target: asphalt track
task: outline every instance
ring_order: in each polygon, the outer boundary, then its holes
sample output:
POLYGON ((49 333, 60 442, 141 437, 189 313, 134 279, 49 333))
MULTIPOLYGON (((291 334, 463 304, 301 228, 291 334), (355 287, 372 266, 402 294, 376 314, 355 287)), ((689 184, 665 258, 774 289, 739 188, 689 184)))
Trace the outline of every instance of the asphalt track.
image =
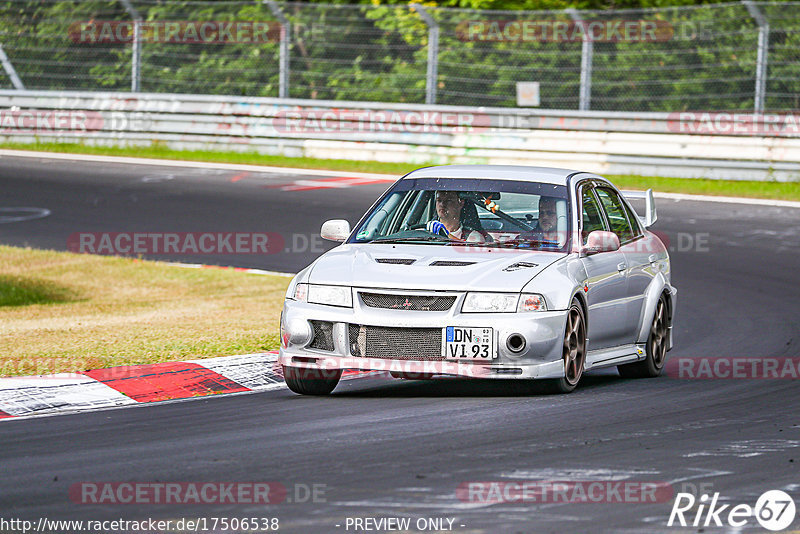
MULTIPOLYGON (((578 391, 566 396, 547 396, 521 383, 436 382, 365 379, 346 381, 328 398, 299 397, 286 390, 7 422, 0 427, 0 509, 4 518, 122 519, 243 516, 280 518, 280 532, 347 532, 347 517, 452 518, 454 532, 680 532, 666 525, 672 503, 477 503, 460 500, 455 491, 465 481, 566 480, 666 481, 676 490, 719 492, 723 504, 754 503, 763 491, 782 488, 800 504, 800 391, 797 380, 696 380, 665 377, 648 380, 625 380, 608 371, 587 376, 578 391), (291 501, 273 505, 81 505, 69 501, 68 487, 82 481, 195 482, 274 481, 287 486, 321 484, 325 492, 312 503, 290 494, 291 501)), ((252 174, 236 179, 235 172, 5 158, 0 159, 0 207, 37 207, 51 210, 48 217, 0 224, 0 243, 64 249, 70 233, 88 231, 267 231, 309 239, 327 218, 357 219, 386 184, 286 192, 275 186, 301 178, 289 175, 252 174)), ((672 358, 714 356, 787 358, 800 356, 800 259, 800 209, 660 200, 658 229, 672 242, 673 282, 680 289, 672 358)), ((320 253, 299 245, 277 254, 170 258, 185 261, 296 271, 320 253)), ((744 529, 705 527, 705 531, 763 531, 752 517, 744 529)))

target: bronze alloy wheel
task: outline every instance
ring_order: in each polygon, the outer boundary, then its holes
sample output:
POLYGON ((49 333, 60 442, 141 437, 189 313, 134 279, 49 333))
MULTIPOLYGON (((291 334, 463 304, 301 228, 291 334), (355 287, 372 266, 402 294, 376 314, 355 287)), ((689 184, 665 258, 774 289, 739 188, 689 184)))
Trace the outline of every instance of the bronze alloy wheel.
POLYGON ((653 363, 656 368, 660 370, 663 366, 665 361, 667 349, 667 324, 668 324, 666 307, 663 296, 658 301, 648 340, 649 350, 653 357, 653 363))
POLYGON ((570 386, 575 387, 578 383, 582 375, 585 361, 586 337, 585 325, 581 308, 577 304, 573 304, 568 315, 563 347, 563 356, 565 364, 565 380, 570 386))
POLYGON ((549 391, 555 393, 568 393, 574 390, 582 377, 585 363, 586 351, 586 324, 583 310, 578 302, 573 301, 568 312, 562 349, 562 354, 564 365, 565 377, 549 380, 549 391))
POLYGON ((670 321, 666 298, 662 293, 657 303, 651 323, 648 338, 645 346, 646 356, 644 360, 628 364, 618 365, 618 371, 621 376, 627 378, 652 378, 660 375, 664 366, 666 358, 669 325, 670 321))

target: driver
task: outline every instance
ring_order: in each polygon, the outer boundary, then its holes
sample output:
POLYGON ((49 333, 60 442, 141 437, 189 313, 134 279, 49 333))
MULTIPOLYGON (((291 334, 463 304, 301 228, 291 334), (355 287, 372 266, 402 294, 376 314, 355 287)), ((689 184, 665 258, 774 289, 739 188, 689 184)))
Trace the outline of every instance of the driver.
POLYGON ((485 241, 484 237, 476 230, 464 227, 461 220, 465 199, 461 198, 456 191, 436 191, 436 209, 439 220, 432 220, 427 223, 426 228, 430 232, 450 237, 452 239, 470 242, 481 242, 485 241))
POLYGON ((550 241, 559 243, 561 242, 557 226, 557 205, 558 199, 554 197, 540 196, 538 206, 538 220, 536 225, 532 230, 536 237, 546 241, 550 241))

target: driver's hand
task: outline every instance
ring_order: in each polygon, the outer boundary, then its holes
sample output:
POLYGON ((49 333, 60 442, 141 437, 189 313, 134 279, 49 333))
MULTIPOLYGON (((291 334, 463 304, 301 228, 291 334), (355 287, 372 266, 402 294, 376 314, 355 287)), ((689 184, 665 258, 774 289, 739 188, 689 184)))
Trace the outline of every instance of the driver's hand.
POLYGON ((426 226, 426 230, 432 233, 440 235, 447 237, 449 236, 449 232, 443 223, 439 221, 435 220, 430 220, 426 226))

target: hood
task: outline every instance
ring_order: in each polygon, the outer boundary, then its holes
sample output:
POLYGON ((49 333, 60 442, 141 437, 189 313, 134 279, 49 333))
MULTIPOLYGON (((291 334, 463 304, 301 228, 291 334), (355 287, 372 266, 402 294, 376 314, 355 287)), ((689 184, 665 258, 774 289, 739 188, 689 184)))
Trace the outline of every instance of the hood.
POLYGON ((313 265, 308 281, 317 284, 328 284, 390 289, 470 290, 518 292, 534 277, 555 261, 567 255, 562 252, 522 251, 516 249, 495 249, 459 246, 370 244, 343 244, 321 256, 313 265))

